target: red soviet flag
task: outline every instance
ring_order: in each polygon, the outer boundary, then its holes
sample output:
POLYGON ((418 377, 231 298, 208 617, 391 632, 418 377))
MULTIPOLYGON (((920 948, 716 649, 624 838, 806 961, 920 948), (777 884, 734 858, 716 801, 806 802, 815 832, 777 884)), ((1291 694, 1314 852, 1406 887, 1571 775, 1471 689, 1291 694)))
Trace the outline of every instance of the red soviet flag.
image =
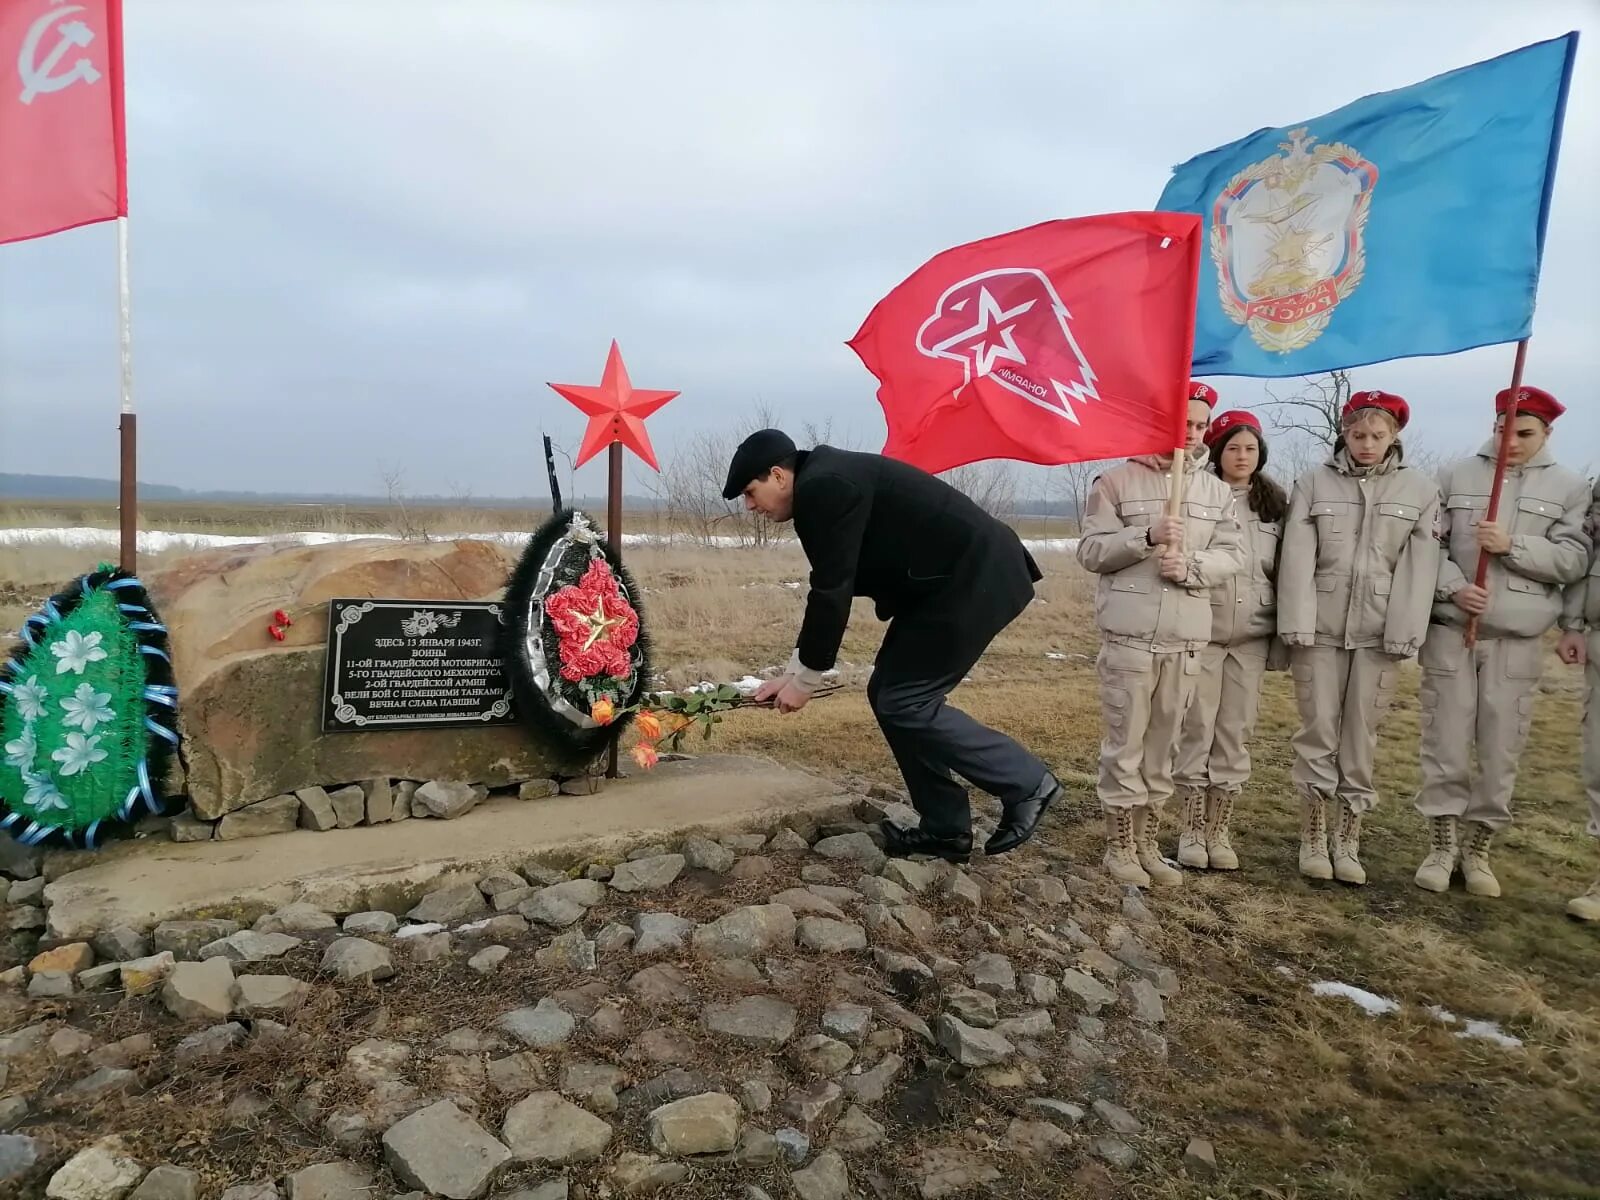
POLYGON ((1130 212, 1048 222, 947 250, 930 260, 877 304, 850 344, 876 378, 889 432, 883 453, 935 473, 993 457, 1048 465, 1170 451, 1184 444, 1202 220, 1190 213, 1130 212))
POLYGON ((123 103, 121 0, 0 0, 0 243, 24 240, 127 214, 123 103))

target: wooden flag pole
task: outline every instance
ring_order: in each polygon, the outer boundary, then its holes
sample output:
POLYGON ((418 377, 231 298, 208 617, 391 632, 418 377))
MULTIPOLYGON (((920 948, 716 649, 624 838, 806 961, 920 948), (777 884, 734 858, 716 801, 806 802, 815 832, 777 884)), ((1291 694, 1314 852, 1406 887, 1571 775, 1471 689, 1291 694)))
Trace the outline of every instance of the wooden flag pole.
MULTIPOLYGON (((607 529, 608 545, 620 563, 622 548, 623 466, 623 444, 614 440, 609 445, 608 452, 609 482, 608 486, 607 529)), ((611 740, 608 752, 606 778, 619 778, 618 759, 618 747, 619 735, 611 740)))
POLYGON ((1174 451, 1172 466, 1172 481, 1168 504, 1167 515, 1177 518, 1180 514, 1184 490, 1183 478, 1186 464, 1186 447, 1179 447, 1174 451))
MULTIPOLYGON (((1517 413, 1528 344, 1528 338, 1523 338, 1517 345, 1510 388, 1510 400, 1505 413, 1500 436, 1494 475, 1484 521, 1496 523, 1517 413)), ((1485 585, 1490 563, 1490 554, 1480 549, 1474 581, 1475 586, 1482 589, 1485 585)), ((1469 618, 1464 638, 1465 645, 1470 648, 1476 644, 1479 617, 1473 614, 1469 618)))

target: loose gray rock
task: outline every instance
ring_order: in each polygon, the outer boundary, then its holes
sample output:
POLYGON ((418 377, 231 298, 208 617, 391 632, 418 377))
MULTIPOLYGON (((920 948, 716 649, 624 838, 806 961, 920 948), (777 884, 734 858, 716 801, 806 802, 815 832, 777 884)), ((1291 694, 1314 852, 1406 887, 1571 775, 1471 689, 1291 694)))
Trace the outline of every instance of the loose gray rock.
POLYGON ((692 1066, 699 1057, 699 1048, 695 1041, 680 1029, 669 1027, 657 1027, 646 1031, 639 1036, 627 1050, 628 1058, 663 1066, 692 1066))
POLYGON ((500 891, 490 897, 490 906, 498 913, 513 912, 534 895, 536 889, 529 886, 521 886, 500 891))
POLYGON ((801 1070, 809 1074, 828 1077, 840 1075, 854 1058, 854 1051, 847 1045, 824 1034, 814 1034, 803 1039, 789 1049, 789 1057, 801 1070))
POLYGON ((395 973, 390 952, 386 947, 359 938, 341 937, 329 945, 321 960, 320 969, 342 980, 374 982, 392 977, 395 973))
POLYGON ((944 882, 942 890, 944 895, 974 912, 981 910, 983 901, 981 889, 966 873, 956 869, 951 872, 944 882))
POLYGON ((300 827, 318 831, 326 831, 335 828, 337 824, 337 817, 328 794, 322 787, 310 787, 297 790, 294 794, 300 805, 299 821, 300 827))
MULTIPOLYGON (((890 906, 910 904, 912 894, 895 880, 885 877, 862 875, 857 883, 857 888, 862 896, 871 901, 890 906)), ((897 862, 906 860, 892 860, 897 862)))
POLYGON ((860 1047, 866 1039, 872 1020, 872 1010, 865 1006, 854 1004, 839 1004, 828 1009, 820 1019, 823 1032, 853 1047, 860 1047))
POLYGON ((1154 1059, 1158 1062, 1166 1062, 1169 1054, 1169 1048, 1166 1039, 1150 1030, 1142 1029, 1136 1031, 1136 1039, 1144 1050, 1154 1059))
POLYGON ((366 1195, 373 1189, 372 1175, 367 1169, 351 1162, 334 1162, 307 1167, 288 1175, 285 1180, 288 1200, 348 1200, 366 1195))
POLYGON ((988 953, 979 955, 968 964, 975 987, 996 996, 1007 995, 1016 992, 1016 976, 1012 963, 1003 955, 988 953))
POLYGON ((491 899, 504 892, 522 890, 528 888, 527 880, 519 874, 506 870, 498 870, 478 880, 477 887, 486 897, 491 899))
POLYGON ((689 867, 700 870, 707 870, 720 874, 726 873, 734 864, 736 856, 731 850, 702 836, 696 835, 688 838, 683 844, 682 851, 686 863, 689 867))
POLYGON ((168 835, 173 843, 182 843, 212 840, 214 833, 214 823, 200 820, 187 813, 180 813, 172 819, 168 827, 168 835))
POLYGON ((682 854, 660 854, 629 861, 617 867, 610 881, 610 886, 617 891, 628 893, 655 891, 668 887, 681 874, 686 862, 682 854))
POLYGON ((882 869, 883 877, 901 886, 910 892, 919 894, 934 886, 938 875, 935 868, 929 864, 906 859, 896 858, 888 861, 882 869))
POLYGON ((576 1025, 575 1019, 547 996, 534 1007, 514 1010, 498 1018, 497 1026, 530 1047, 539 1048, 563 1044, 569 1039, 576 1025))
POLYGON ((164 952, 121 964, 120 981, 124 991, 130 997, 144 994, 155 990, 177 963, 172 952, 164 952))
POLYGON ((933 1023, 934 1033, 939 1045, 957 1062, 964 1066, 979 1067, 994 1065, 1005 1061, 1015 1053, 1015 1045, 997 1032, 975 1028, 948 1014, 941 1014, 933 1023))
POLYGON ((12 905, 5 909, 0 909, 0 919, 3 919, 5 929, 14 932, 25 932, 46 928, 46 914, 43 907, 35 905, 12 905))
MULTIPOLYGON (((95 1038, 86 1032, 71 1026, 63 1026, 50 1037, 48 1044, 51 1053, 58 1059, 70 1058, 85 1054, 94 1049, 98 1044, 95 1038)), ((4 1086, 3 1075, 0 1075, 0 1087, 4 1086)))
POLYGON ((143 934, 129 926, 124 925, 96 934, 92 940, 92 945, 100 962, 114 964, 145 957, 150 953, 148 940, 143 934))
POLYGON ((196 1171, 167 1164, 161 1164, 152 1169, 131 1195, 129 1200, 198 1200, 200 1177, 196 1171))
POLYGON ((472 1200, 483 1195, 511 1157, 511 1151, 452 1103, 443 1099, 393 1124, 382 1138, 386 1164, 402 1184, 454 1200, 472 1200))
POLYGON ((740 1096, 741 1103, 748 1113, 764 1113, 772 1106, 773 1096, 771 1087, 761 1080, 747 1080, 741 1085, 740 1096))
POLYGON ((899 995, 909 1000, 915 1000, 934 984, 934 973, 928 966, 913 956, 880 948, 874 951, 874 960, 878 968, 884 975, 891 988, 899 995))
POLYGON ((192 1021, 199 1020, 222 1021, 231 1014, 238 1000, 238 987, 229 962, 222 958, 214 958, 199 962, 179 962, 166 977, 162 991, 162 1001, 167 1010, 181 1020, 192 1021))
POLYGON ((170 952, 176 959, 194 959, 202 946, 239 931, 241 927, 237 922, 221 919, 203 920, 178 920, 162 922, 155 927, 151 940, 155 953, 170 952))
POLYGON ((77 1153, 52 1175, 45 1194, 53 1200, 122 1200, 144 1176, 146 1168, 126 1154, 122 1142, 117 1137, 108 1137, 77 1153))
POLYGON ((697 993, 682 970, 670 964, 662 963, 639 971, 626 982, 625 989, 635 1000, 652 1008, 681 1003, 693 1004, 697 999, 697 993))
POLYGON ((755 1126, 746 1126, 740 1133, 734 1155, 735 1162, 742 1166, 754 1169, 762 1169, 776 1163, 780 1153, 778 1143, 773 1135, 755 1126))
POLYGON ((407 914, 408 918, 417 922, 452 924, 488 911, 489 907, 475 884, 463 883, 439 889, 429 893, 407 914))
POLYGON ((653 912, 636 914, 632 928, 636 936, 633 942, 633 953, 641 957, 666 951, 675 952, 682 950, 695 926, 694 922, 670 913, 653 912))
POLYGON ((1208 1139, 1191 1138, 1186 1148, 1183 1158, 1183 1165, 1190 1174, 1199 1178, 1210 1178, 1217 1173, 1217 1164, 1213 1145, 1208 1139))
MULTIPOLYGON (((0 1133, 8 1133, 17 1127, 28 1114, 29 1108, 27 1100, 19 1095, 0 1099, 0 1133)), ((0 1182, 5 1179, 4 1171, 0 1169, 0 1182)), ((0 1164, 3 1164, 3 1149, 0 1149, 0 1164)))
POLYGON ((1133 1019, 1144 1024, 1151 1025, 1163 1023, 1165 1019, 1164 1005, 1154 986, 1143 977, 1123 982, 1121 990, 1133 1019))
POLYGON ((202 960, 220 957, 235 963, 243 963, 266 960, 279 957, 303 943, 302 939, 283 933, 264 933, 251 930, 242 930, 224 938, 208 943, 199 950, 198 957, 202 960))
POLYGON ((808 851, 811 847, 810 843, 803 837, 791 829, 785 828, 780 830, 764 843, 765 848, 776 853, 794 853, 808 851))
POLYGON ((337 922, 332 915, 313 904, 301 901, 287 905, 272 913, 265 915, 256 921, 253 928, 257 933, 292 934, 315 932, 337 928, 337 922))
POLYGON ((1045 1121, 1029 1121, 1017 1119, 1012 1121, 1008 1127, 1004 1143, 1007 1149, 1027 1157, 1049 1157, 1070 1149, 1074 1143, 1073 1136, 1051 1122, 1045 1121))
POLYGON ((1073 968, 1069 968, 1063 973, 1062 986, 1064 990, 1078 998, 1091 1016, 1117 999, 1110 989, 1092 976, 1073 968))
POLYGON ((799 1166, 804 1163, 810 1152, 812 1139, 803 1131, 790 1127, 786 1127, 775 1131, 774 1140, 785 1160, 792 1166, 799 1166))
POLYGON ((502 945, 492 945, 477 952, 468 959, 469 968, 481 974, 489 974, 495 972, 501 964, 510 954, 509 948, 502 945))
POLYGON ((875 875, 883 870, 888 858, 866 832, 853 832, 820 839, 812 848, 818 855, 830 860, 858 863, 869 875, 875 875))
POLYGON ((62 1094, 77 1100, 92 1100, 106 1095, 120 1093, 125 1094, 137 1090, 139 1083, 138 1075, 130 1069, 106 1067, 99 1069, 65 1089, 62 1094))
POLYGON ((914 905, 895 905, 890 910, 896 921, 917 941, 925 943, 933 941, 936 935, 937 927, 932 915, 922 908, 914 905))
POLYGON ((412 797, 411 810, 413 816, 429 816, 446 820, 458 818, 473 810, 483 798, 478 789, 469 783, 444 781, 430 781, 418 787, 412 797))
POLYGON ((1093 1102, 1093 1111, 1114 1133, 1132 1137, 1142 1132, 1143 1125, 1125 1109, 1107 1100, 1099 1099, 1093 1102))
POLYGON ((370 825, 386 823, 394 819, 394 794, 389 777, 380 777, 364 781, 360 786, 363 792, 365 822, 370 825))
POLYGON ((988 1159, 957 1145, 925 1150, 914 1164, 913 1171, 918 1181, 918 1193, 922 1200, 942 1200, 946 1197, 1001 1181, 1001 1174, 988 1159))
POLYGON ((343 1071, 352 1078, 369 1086, 374 1086, 401 1081, 405 1069, 413 1054, 412 1046, 404 1042, 370 1037, 346 1050, 343 1071))
POLYGON ((866 931, 859 925, 823 917, 806 917, 798 922, 797 937, 800 944, 819 953, 844 953, 867 949, 866 931))
POLYGON ((792 1036, 797 1018, 795 1007, 773 996, 750 996, 730 1005, 712 1005, 706 1009, 704 1019, 706 1028, 713 1033, 767 1046, 781 1046, 792 1036))
POLYGON ((297 798, 291 795, 282 795, 244 806, 224 815, 215 827, 214 836, 220 840, 230 840, 290 832, 295 829, 301 806, 297 798))
POLYGON ((1017 892, 1040 905, 1054 907, 1068 902, 1069 896, 1066 886, 1058 879, 1052 876, 1036 875, 1024 879, 1017 884, 1017 892))
POLYGON ((1130 887, 1122 898, 1121 907, 1123 916, 1137 924, 1148 925, 1156 925, 1156 918, 1145 903, 1137 887, 1130 887))
POLYGON ((792 1174, 791 1183, 799 1200, 851 1200, 852 1190, 847 1169, 843 1159, 837 1152, 831 1150, 821 1153, 812 1165, 792 1174))
POLYGON ((872 1068, 857 1075, 847 1077, 844 1081, 844 1087, 852 1098, 861 1104, 874 1104, 882 1100, 886 1094, 889 1086, 904 1068, 904 1061, 899 1055, 890 1052, 872 1068))
POLYGON ((551 888, 545 888, 519 903, 516 911, 528 920, 553 928, 564 928, 581 920, 587 911, 583 905, 551 888))
POLYGON ((6 1133, 0 1135, 0 1182, 16 1181, 31 1170, 45 1153, 45 1146, 31 1137, 6 1133))
POLYGON ((385 936, 393 934, 398 928, 400 922, 394 914, 384 911, 369 911, 352 914, 345 918, 342 927, 344 933, 353 936, 385 936))
POLYGON ((998 1022, 994 1030, 1004 1037, 1013 1041, 1042 1038, 1055 1032, 1054 1023, 1048 1011, 1043 1009, 1035 1009, 998 1022))
POLYGON ((613 1129, 606 1121, 569 1102, 555 1092, 541 1092, 525 1097, 507 1112, 501 1135, 519 1162, 547 1162, 557 1164, 589 1161, 600 1157, 613 1136, 613 1129))
POLYGON ((29 996, 37 999, 67 997, 74 995, 76 991, 72 974, 66 971, 40 971, 31 976, 27 990, 29 996))
POLYGON ((732 1151, 736 1147, 740 1115, 740 1105, 731 1095, 713 1092, 688 1097, 663 1105, 649 1114, 646 1131, 652 1148, 659 1154, 675 1157, 732 1151))
POLYGON ((1047 1007, 1056 1003, 1060 988, 1054 979, 1040 974, 1029 972, 1022 975, 1019 982, 1024 999, 1033 1004, 1047 1007))
POLYGON ((993 995, 962 986, 948 988, 945 995, 946 1007, 953 1015, 970 1025, 984 1029, 992 1028, 999 1022, 997 1004, 993 995))
POLYGON ((624 925, 614 922, 603 927, 595 936, 597 954, 603 959, 627 951, 633 944, 636 936, 634 930, 624 925))
POLYGON ((519 786, 518 795, 519 799, 525 801, 539 800, 553 797, 559 794, 559 786, 554 780, 542 778, 525 781, 519 786))
POLYGON ((508 1095, 519 1095, 543 1089, 547 1083, 542 1060, 532 1051, 523 1051, 499 1059, 491 1060, 488 1066, 487 1075, 489 1083, 497 1092, 508 1095))
POLYGON ((818 1081, 790 1094, 780 1108, 780 1114, 809 1134, 814 1134, 819 1128, 832 1122, 839 1114, 845 1103, 845 1095, 840 1086, 830 1081, 818 1081))
POLYGON ((841 920, 845 918, 845 912, 834 902, 806 888, 791 888, 775 894, 769 898, 769 903, 782 905, 788 907, 798 915, 802 914, 826 916, 841 920))
POLYGON ((254 1182, 246 1184, 231 1186, 222 1193, 220 1200, 278 1200, 279 1195, 276 1186, 271 1182, 254 1182))
POLYGON ((456 933, 464 937, 489 941, 500 942, 525 936, 530 931, 530 923, 523 917, 514 913, 504 913, 491 917, 481 918, 457 927, 456 933))
POLYGON ((705 956, 716 958, 748 958, 793 946, 798 924, 793 911, 785 906, 768 904, 740 908, 696 929, 692 938, 694 951, 705 956))
POLYGON ((415 937, 406 942, 408 956, 412 962, 420 964, 433 962, 448 957, 452 948, 451 935, 442 931, 415 937))
POLYGON ((595 943, 585 937, 580 929, 573 929, 552 939, 550 943, 535 952, 536 965, 556 970, 589 972, 597 969, 597 953, 595 943))
POLYGON ((1102 1135, 1093 1139, 1091 1146, 1095 1154, 1114 1166, 1125 1169, 1134 1165, 1137 1160, 1136 1151, 1121 1138, 1109 1135, 1102 1135))
POLYGON ((1075 1062, 1085 1066, 1096 1066, 1104 1064, 1107 1060, 1107 1056, 1099 1046, 1077 1033, 1072 1033, 1068 1039, 1068 1056, 1075 1062))
POLYGON ((1050 1098, 1035 1098, 1027 1099, 1027 1104, 1048 1114, 1053 1120, 1075 1126, 1083 1120, 1086 1114, 1084 1109, 1075 1104, 1050 1098))
POLYGON ((846 1154, 868 1152, 880 1145, 886 1139, 886 1129, 858 1107, 852 1106, 844 1114, 835 1126, 828 1142, 829 1148, 846 1154))
POLYGON ((624 1196, 656 1195, 660 1190, 681 1182, 690 1175, 689 1168, 682 1163, 662 1162, 652 1156, 630 1152, 620 1155, 607 1174, 612 1188, 624 1196))
POLYGON ((310 985, 294 977, 282 975, 244 975, 237 978, 237 998, 234 1011, 239 1015, 251 1017, 291 1012, 305 1001, 310 991, 310 985))

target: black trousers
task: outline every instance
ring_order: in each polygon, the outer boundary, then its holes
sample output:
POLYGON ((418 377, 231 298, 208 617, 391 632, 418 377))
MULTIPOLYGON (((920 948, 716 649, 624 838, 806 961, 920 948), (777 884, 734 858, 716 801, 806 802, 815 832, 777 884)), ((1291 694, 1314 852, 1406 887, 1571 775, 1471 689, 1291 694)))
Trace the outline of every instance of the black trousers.
POLYGON ((1043 780, 1046 765, 1011 738, 987 727, 947 703, 947 695, 959 684, 999 632, 1018 614, 1001 612, 956 621, 937 605, 927 613, 908 612, 891 620, 867 689, 868 700, 900 769, 924 830, 941 837, 971 833, 971 811, 967 793, 957 776, 1010 805, 1028 797, 1043 780))

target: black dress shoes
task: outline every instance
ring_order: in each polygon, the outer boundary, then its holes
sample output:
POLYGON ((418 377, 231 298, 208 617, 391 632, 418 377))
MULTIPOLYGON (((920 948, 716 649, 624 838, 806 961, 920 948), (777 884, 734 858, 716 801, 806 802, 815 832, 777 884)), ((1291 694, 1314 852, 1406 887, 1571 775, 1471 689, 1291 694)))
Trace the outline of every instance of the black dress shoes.
POLYGON ((988 855, 996 855, 1012 850, 1026 841, 1032 836, 1049 805, 1062 795, 1062 788, 1051 772, 1047 771, 1040 783, 1030 795, 1004 809, 1001 821, 995 832, 987 841, 984 852, 988 855))
POLYGON ((925 855, 940 858, 951 862, 964 863, 969 860, 972 850, 971 834, 941 836, 929 833, 920 828, 904 829, 886 820, 880 824, 884 839, 884 850, 887 856, 905 858, 914 855, 925 855))

